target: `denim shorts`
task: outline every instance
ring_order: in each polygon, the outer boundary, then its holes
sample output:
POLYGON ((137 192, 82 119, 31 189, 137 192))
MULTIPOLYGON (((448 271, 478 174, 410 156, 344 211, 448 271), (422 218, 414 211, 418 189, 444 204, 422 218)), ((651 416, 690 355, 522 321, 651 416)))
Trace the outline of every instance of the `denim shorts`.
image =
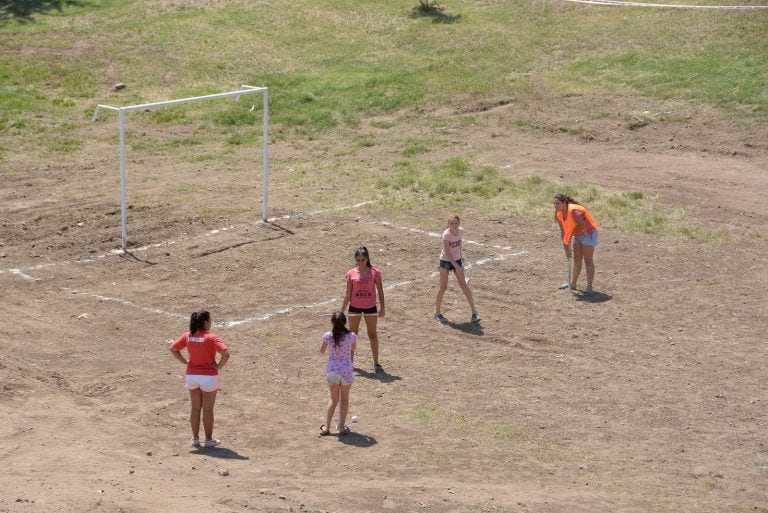
POLYGON ((598 230, 593 230, 589 232, 582 236, 574 236, 573 239, 574 243, 590 246, 597 246, 598 242, 598 230))
MULTIPOLYGON (((450 262, 448 261, 440 260, 439 263, 439 267, 451 271, 455 269, 454 265, 450 262)), ((463 268, 463 263, 462 259, 460 259, 455 262, 459 265, 458 266, 463 268)))

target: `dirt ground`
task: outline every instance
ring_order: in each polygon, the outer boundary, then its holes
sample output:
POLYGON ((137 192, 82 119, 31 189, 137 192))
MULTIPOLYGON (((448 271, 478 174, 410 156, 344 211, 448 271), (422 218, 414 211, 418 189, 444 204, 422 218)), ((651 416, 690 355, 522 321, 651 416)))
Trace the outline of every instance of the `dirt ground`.
MULTIPOLYGON (((640 190, 670 204, 694 206, 701 224, 728 229, 733 241, 717 244, 673 238, 628 235, 603 227, 596 256, 598 294, 590 299, 556 289, 567 273, 554 224, 462 212, 470 280, 483 322, 471 326, 466 302, 452 282, 443 312, 454 322, 441 326, 432 320, 442 213, 392 211, 372 197, 323 200, 313 209, 296 207, 303 197, 339 186, 334 181, 295 182, 291 169, 305 161, 329 160, 392 167, 400 155, 379 144, 328 156, 331 139, 271 145, 274 223, 259 223, 256 207, 249 211, 256 179, 236 169, 221 182, 200 170, 225 167, 256 154, 233 154, 197 165, 167 153, 130 158, 131 179, 143 183, 141 196, 133 188, 129 256, 115 253, 120 244, 113 124, 82 125, 78 130, 96 132, 81 155, 63 159, 23 152, 8 156, 0 192, 0 279, 5 325, 0 361, 0 512, 184 512, 188 511, 343 512, 768 512, 768 451, 765 332, 768 273, 763 209, 768 183, 768 151, 758 134, 700 127, 696 120, 611 130, 620 138, 523 133, 502 127, 510 105, 474 113, 482 122, 441 132, 455 143, 440 155, 470 155, 515 177, 536 172, 563 181, 586 181, 614 190, 640 190), (361 242, 371 249, 373 263, 383 270, 388 312, 379 325, 384 374, 374 374, 366 336, 362 335, 349 413, 358 417, 351 436, 319 438, 327 393, 318 342, 330 324, 324 315, 341 305, 344 272, 353 265, 352 252, 361 242), (185 329, 190 311, 206 306, 233 354, 217 402, 215 435, 224 441, 218 449, 189 448, 188 399, 182 387, 183 367, 168 354, 168 343, 185 329), (199 201, 232 208, 230 214, 200 214, 199 201)), ((592 124, 587 133, 608 134, 608 128, 592 124)), ((394 145, 414 134, 398 133, 394 145)))

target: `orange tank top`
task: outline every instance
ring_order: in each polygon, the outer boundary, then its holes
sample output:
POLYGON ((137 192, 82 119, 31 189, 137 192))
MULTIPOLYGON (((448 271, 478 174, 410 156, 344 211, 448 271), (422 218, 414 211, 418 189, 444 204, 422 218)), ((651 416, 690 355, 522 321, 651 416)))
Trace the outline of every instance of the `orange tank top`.
POLYGON ((567 245, 570 244, 570 239, 577 227, 573 214, 573 210, 580 210, 584 212, 584 216, 594 229, 598 228, 597 224, 591 216, 587 209, 580 205, 571 202, 568 206, 568 210, 565 221, 563 219, 562 212, 558 211, 556 214, 557 219, 563 228, 563 243, 567 245))

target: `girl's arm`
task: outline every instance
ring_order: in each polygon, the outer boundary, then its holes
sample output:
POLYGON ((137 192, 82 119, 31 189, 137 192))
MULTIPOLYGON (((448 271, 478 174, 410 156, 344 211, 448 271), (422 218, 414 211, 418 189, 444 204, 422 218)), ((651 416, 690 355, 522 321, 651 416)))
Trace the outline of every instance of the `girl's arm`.
POLYGON ((352 360, 354 360, 354 354, 356 350, 356 342, 354 342, 351 344, 350 351, 350 355, 352 360))
POLYGON ((321 353, 325 353, 325 352, 327 348, 327 343, 324 339, 321 345, 320 350, 321 353))
MULTIPOLYGON (((556 212, 555 214, 555 220, 560 230, 560 240, 562 241, 564 237, 565 233, 564 228, 564 223, 561 223, 558 217, 556 212)), ((565 241, 563 244, 566 258, 571 258, 570 244, 566 244, 565 241)))
POLYGON ((186 366, 188 362, 181 354, 179 350, 172 348, 171 347, 170 351, 174 357, 175 358, 181 363, 185 364, 186 366))
POLYGON ((352 287, 352 282, 349 280, 347 280, 346 290, 345 294, 341 308, 341 311, 344 312, 346 308, 349 304, 351 299, 352 287))
POLYGON ((224 350, 226 351, 221 352, 221 357, 218 363, 217 364, 214 360, 214 365, 213 365, 217 370, 221 370, 226 364, 230 358, 230 354, 228 350, 224 350))
POLYGON ((379 298, 380 307, 378 315, 380 317, 385 317, 385 302, 383 286, 382 282, 381 275, 379 274, 376 281, 376 285, 379 298))

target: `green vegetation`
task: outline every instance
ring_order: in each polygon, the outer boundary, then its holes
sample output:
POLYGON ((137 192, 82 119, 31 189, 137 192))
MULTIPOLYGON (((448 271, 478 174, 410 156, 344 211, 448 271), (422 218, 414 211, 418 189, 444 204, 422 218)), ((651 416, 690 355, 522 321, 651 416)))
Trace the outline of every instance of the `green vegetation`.
MULTIPOLYGON (((397 126, 471 126, 479 121, 472 113, 510 103, 515 107, 503 124, 516 129, 568 134, 591 140, 590 130, 548 107, 570 97, 583 96, 594 100, 623 96, 660 101, 672 99, 684 108, 702 105, 733 123, 748 125, 768 121, 768 12, 739 12, 601 9, 556 2, 462 2, 419 11, 417 1, 331 0, 320 2, 239 2, 198 7, 177 3, 102 0, 5 3, 0 10, 0 132, 19 138, 21 151, 43 150, 76 158, 85 145, 85 131, 96 104, 124 105, 219 92, 245 84, 269 86, 271 137, 274 141, 307 141, 331 134, 344 140, 331 149, 339 155, 390 143, 387 138, 355 132, 363 125, 395 133, 397 126), (549 120, 536 116, 541 109, 554 112, 549 120), (115 92, 112 85, 124 82, 127 88, 115 92)), ((384 192, 387 205, 411 205, 419 193, 444 206, 474 200, 480 208, 542 218, 551 217, 548 199, 555 192, 570 192, 589 204, 603 222, 629 232, 658 233, 716 241, 727 240, 727 233, 686 226, 687 210, 664 208, 652 198, 624 196, 581 185, 556 184, 539 177, 511 180, 495 168, 475 165, 471 156, 422 163, 431 151, 450 143, 424 137, 394 149, 403 159, 392 169, 368 169, 365 194, 384 192)), ((129 143, 134 150, 171 152, 204 146, 209 137, 220 137, 224 154, 261 145, 261 100, 244 99, 163 109, 130 115, 152 136, 136 137, 145 130, 129 127, 129 143), (175 133, 167 127, 184 127, 175 133)), ((676 119, 676 113, 652 115, 618 112, 611 115, 627 130, 676 119)), ((211 157, 203 151, 182 158, 201 162, 211 157)), ((0 146, 0 160, 7 157, 11 145, 0 146)))

